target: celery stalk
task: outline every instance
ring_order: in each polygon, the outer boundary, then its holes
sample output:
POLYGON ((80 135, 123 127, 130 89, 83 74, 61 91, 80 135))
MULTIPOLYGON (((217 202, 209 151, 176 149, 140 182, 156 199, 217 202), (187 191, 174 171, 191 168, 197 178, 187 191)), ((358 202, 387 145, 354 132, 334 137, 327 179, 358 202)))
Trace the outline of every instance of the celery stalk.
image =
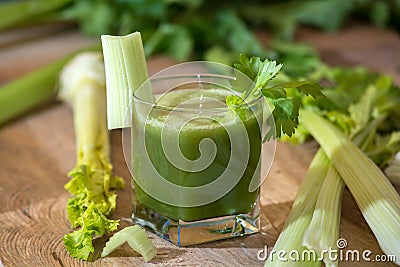
POLYGON ((1 125, 19 116, 56 95, 58 91, 57 85, 57 76, 67 62, 78 53, 87 50, 89 51, 94 50, 98 50, 98 46, 93 46, 93 47, 75 52, 47 65, 29 73, 5 85, 0 88, 0 125, 1 125))
MULTIPOLYGON (((324 179, 328 170, 329 165, 329 161, 324 152, 320 149, 314 157, 310 165, 306 175, 298 191, 291 210, 280 235, 274 246, 274 251, 278 253, 281 249, 287 253, 293 250, 298 252, 301 256, 302 251, 306 249, 303 245, 303 235, 312 218, 313 211, 324 179)), ((270 255, 265 264, 266 267, 279 266, 321 266, 321 262, 317 261, 291 261, 289 258, 288 261, 280 261, 276 255, 270 255)))
MULTIPOLYGON (((318 255, 322 255, 322 251, 328 251, 329 249, 336 249, 337 241, 339 237, 339 230, 341 210, 341 201, 345 185, 340 176, 332 164, 330 164, 328 171, 318 196, 311 222, 304 234, 303 244, 309 249, 314 250, 318 255)), ((324 261, 326 267, 334 266, 338 266, 337 259, 333 262, 329 255, 324 254, 323 262, 324 261)))
POLYGON ((0 125, 12 119, 25 112, 55 95, 57 91, 55 87, 57 75, 60 71, 65 63, 72 57, 67 55, 67 57, 45 66, 24 76, 23 77, 9 83, 1 88, 0 89, 0 125))
POLYGON ((106 100, 104 64, 100 53, 92 52, 85 52, 74 57, 64 68, 60 76, 61 87, 58 96, 72 107, 75 129, 77 152, 77 165, 68 175, 73 178, 64 186, 73 196, 68 200, 67 213, 73 227, 81 227, 81 229, 64 236, 64 243, 71 256, 87 260, 90 253, 94 251, 92 240, 96 235, 102 235, 117 228, 119 221, 106 218, 116 208, 116 194, 111 189, 124 187, 124 179, 111 176, 112 168, 109 156, 110 149, 106 121, 106 100))
POLYGON ((317 141, 330 159, 348 187, 356 201, 364 217, 378 241, 382 251, 388 255, 395 255, 397 264, 400 264, 400 199, 399 195, 387 178, 377 166, 347 137, 338 129, 333 125, 318 115, 311 111, 303 110, 300 115, 301 123, 311 134, 317 141))
MULTIPOLYGON (((148 78, 148 72, 141 36, 139 32, 135 32, 125 36, 119 36, 101 35, 102 42, 105 68, 106 68, 107 98, 108 129, 129 127, 131 122, 130 117, 125 115, 133 114, 129 110, 133 95, 136 91, 148 78)), ((151 102, 154 98, 152 92, 146 92, 151 102)))

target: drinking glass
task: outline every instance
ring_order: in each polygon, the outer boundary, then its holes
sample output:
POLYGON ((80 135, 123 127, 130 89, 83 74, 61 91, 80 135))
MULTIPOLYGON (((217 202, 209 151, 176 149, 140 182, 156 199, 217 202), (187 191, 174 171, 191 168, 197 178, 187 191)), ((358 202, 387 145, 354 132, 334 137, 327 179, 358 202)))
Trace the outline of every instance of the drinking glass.
POLYGON ((260 185, 271 167, 275 149, 275 141, 263 142, 263 137, 267 129, 265 122, 270 113, 262 95, 256 95, 248 100, 228 107, 225 99, 251 91, 255 84, 245 75, 236 70, 225 65, 209 62, 190 62, 174 66, 155 74, 138 89, 133 96, 131 105, 127 113, 127 120, 130 120, 131 128, 124 130, 124 151, 132 176, 132 187, 133 221, 147 228, 163 238, 179 246, 184 246, 255 233, 260 229, 260 185))

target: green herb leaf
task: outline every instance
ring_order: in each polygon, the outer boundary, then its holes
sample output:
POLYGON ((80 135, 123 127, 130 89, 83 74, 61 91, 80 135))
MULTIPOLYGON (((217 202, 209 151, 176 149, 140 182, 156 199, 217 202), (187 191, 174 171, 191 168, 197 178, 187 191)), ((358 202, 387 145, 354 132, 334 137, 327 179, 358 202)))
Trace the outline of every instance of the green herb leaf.
POLYGON ((275 77, 282 67, 284 65, 280 64, 277 65, 276 61, 269 61, 267 58, 262 64, 258 72, 257 77, 255 81, 256 85, 256 88, 262 88, 266 86, 268 81, 275 77))
POLYGON ((258 57, 252 57, 249 59, 246 55, 242 54, 240 56, 239 63, 234 64, 234 67, 246 75, 252 80, 255 81, 258 75, 262 65, 261 59, 258 57))
POLYGON ((244 101, 243 98, 240 97, 236 95, 230 95, 226 97, 226 103, 229 108, 233 111, 243 120, 245 119, 246 107, 246 105, 243 106, 244 101))
MULTIPOLYGON (((258 57, 247 58, 245 55, 241 55, 239 63, 234 65, 236 69, 242 72, 255 82, 254 88, 243 93, 242 99, 236 96, 229 97, 226 104, 238 113, 239 111, 232 107, 234 104, 258 97, 261 91, 273 108, 272 116, 267 119, 267 124, 274 127, 269 131, 264 139, 265 140, 275 137, 281 137, 283 133, 291 136, 294 132, 298 124, 298 118, 301 101, 303 95, 310 95, 314 97, 325 97, 321 91, 321 87, 318 83, 310 81, 292 81, 279 84, 272 87, 267 87, 268 82, 275 77, 282 68, 282 64, 277 64, 276 61, 271 61, 267 59, 263 61, 258 57), (295 88, 300 92, 295 94, 291 93, 289 95, 287 90, 295 88)), ((240 82, 237 82, 236 86, 240 86, 240 82)), ((240 91, 239 87, 236 91, 240 91)))
MULTIPOLYGON (((315 98, 320 97, 324 97, 325 95, 321 92, 322 88, 319 84, 319 83, 312 81, 291 81, 293 82, 288 82, 276 85, 271 88, 267 88, 270 89, 277 89, 294 88, 298 89, 301 92, 305 93, 306 95, 310 95, 315 98)), ((266 89, 265 88, 263 91, 263 92, 268 90, 266 89)))
POLYGON ((287 96, 286 91, 282 88, 278 88, 275 87, 271 88, 263 89, 261 90, 264 96, 270 98, 275 99, 282 98, 286 98, 287 96))
MULTIPOLYGON (((280 98, 278 99, 268 99, 274 108, 272 114, 274 121, 275 127, 275 131, 270 131, 270 132, 265 139, 269 139, 272 137, 278 138, 281 137, 282 133, 287 134, 289 137, 293 134, 298 124, 298 120, 299 112, 301 101, 297 98, 280 98), (272 136, 273 132, 276 136, 272 136)), ((267 120, 267 124, 271 121, 267 120)))

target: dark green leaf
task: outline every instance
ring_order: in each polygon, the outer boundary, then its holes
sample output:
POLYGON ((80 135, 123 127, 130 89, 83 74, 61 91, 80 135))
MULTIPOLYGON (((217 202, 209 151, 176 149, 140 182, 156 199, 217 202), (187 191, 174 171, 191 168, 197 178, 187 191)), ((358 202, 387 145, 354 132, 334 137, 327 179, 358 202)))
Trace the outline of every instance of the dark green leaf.
POLYGON ((255 81, 260 70, 262 65, 260 58, 256 57, 247 58, 247 56, 243 54, 241 54, 239 63, 234 64, 234 67, 246 75, 252 80, 255 81))
POLYGON ((304 93, 307 95, 310 95, 314 97, 314 98, 319 97, 325 97, 325 95, 321 92, 322 88, 319 84, 319 83, 311 81, 296 81, 292 82, 288 82, 277 85, 274 86, 273 89, 294 88, 295 88, 304 93))
POLYGON ((272 87, 274 88, 269 88, 263 89, 261 90, 263 95, 268 98, 276 99, 281 98, 286 98, 287 95, 285 90, 282 88, 278 88, 272 87))
POLYGON ((298 118, 300 106, 300 99, 296 98, 281 98, 277 99, 269 99, 270 103, 275 107, 272 113, 273 121, 271 119, 267 120, 267 124, 271 126, 273 122, 275 126, 274 136, 269 135, 269 137, 280 138, 282 134, 286 134, 290 136, 294 133, 295 129, 298 124, 298 118))

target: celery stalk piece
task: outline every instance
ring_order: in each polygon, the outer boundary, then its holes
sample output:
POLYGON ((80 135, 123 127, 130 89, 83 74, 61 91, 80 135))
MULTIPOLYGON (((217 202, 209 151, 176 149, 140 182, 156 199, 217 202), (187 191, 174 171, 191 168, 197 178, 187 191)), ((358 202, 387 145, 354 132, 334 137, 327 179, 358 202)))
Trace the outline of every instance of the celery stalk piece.
POLYGON ((29 73, 1 87, 0 88, 0 125, 9 121, 19 116, 45 101, 50 99, 57 94, 57 77, 65 64, 75 55, 85 50, 98 50, 98 46, 93 46, 93 47, 75 52, 47 65, 29 73))
POLYGON ((39 18, 58 10, 64 7, 73 2, 73 0, 29 0, 25 1, 12 1, 0 4, 0 30, 3 29, 39 18))
POLYGON ((137 225, 133 225, 125 228, 114 234, 109 240, 103 250, 100 256, 104 257, 110 254, 120 246, 126 242, 127 242, 132 249, 139 253, 143 256, 145 262, 148 262, 153 259, 156 255, 156 249, 153 244, 151 240, 147 235, 144 229, 137 225))
POLYGON ((63 66, 72 56, 67 56, 67 57, 45 66, 24 76, 23 77, 11 82, 0 88, 0 125, 12 119, 25 112, 55 95, 57 91, 55 86, 58 72, 59 73, 63 66))
MULTIPOLYGON (((282 250, 288 253, 293 250, 297 251, 301 257, 302 251, 306 249, 303 245, 303 235, 312 218, 313 211, 324 179, 328 170, 329 165, 329 161, 324 152, 320 149, 314 157, 311 163, 304 179, 298 191, 291 210, 283 228, 274 246, 274 251, 277 252, 282 250)), ((278 259, 276 254, 272 255, 270 254, 265 264, 266 267, 281 266, 321 266, 321 261, 292 261, 289 259, 285 262, 278 259)), ((318 254, 314 256, 318 259, 318 254)))
POLYGON ((118 220, 111 220, 106 217, 116 208, 116 194, 109 189, 124 187, 123 178, 111 176, 112 168, 109 156, 110 149, 106 119, 106 99, 104 66, 101 53, 91 52, 85 52, 74 57, 64 68, 60 76, 60 83, 61 87, 58 96, 72 107, 76 137, 77 165, 68 175, 73 177, 64 187, 74 196, 68 200, 67 211, 72 227, 81 227, 81 229, 64 236, 63 240, 71 256, 87 260, 90 253, 94 251, 92 240, 95 235, 100 235, 115 230, 118 225, 118 220))
MULTIPOLYGON (((122 128, 131 126, 130 116, 126 117, 127 114, 133 114, 129 110, 133 95, 136 91, 148 78, 148 72, 141 36, 139 32, 135 32, 125 36, 119 36, 101 35, 103 49, 104 61, 106 72, 107 98, 108 129, 122 128)), ((151 91, 146 93, 150 101, 155 100, 151 91)))
POLYGON ((318 115, 311 111, 303 110, 300 115, 301 122, 317 141, 330 159, 353 195, 363 215, 371 229, 377 239, 382 251, 388 255, 395 255, 397 264, 400 264, 400 197, 392 185, 387 178, 377 166, 347 137, 338 129, 333 125, 318 115))
POLYGON ((74 113, 74 127, 76 135, 77 155, 77 165, 97 166, 104 169, 108 172, 111 170, 109 155, 110 151, 109 148, 108 131, 106 125, 106 109, 105 88, 104 65, 102 64, 101 53, 83 53, 73 59, 63 70, 60 77, 61 85, 58 97, 69 104, 72 108, 74 113))
MULTIPOLYGON (((334 166, 330 164, 328 171, 318 196, 311 222, 304 234, 303 243, 308 249, 313 250, 319 255, 322 255, 322 251, 329 251, 329 249, 336 249, 337 241, 339 237, 339 230, 341 210, 341 202, 345 184, 336 170, 334 166)), ((325 252, 323 260, 326 267, 338 266, 337 258, 334 262, 325 252)))

